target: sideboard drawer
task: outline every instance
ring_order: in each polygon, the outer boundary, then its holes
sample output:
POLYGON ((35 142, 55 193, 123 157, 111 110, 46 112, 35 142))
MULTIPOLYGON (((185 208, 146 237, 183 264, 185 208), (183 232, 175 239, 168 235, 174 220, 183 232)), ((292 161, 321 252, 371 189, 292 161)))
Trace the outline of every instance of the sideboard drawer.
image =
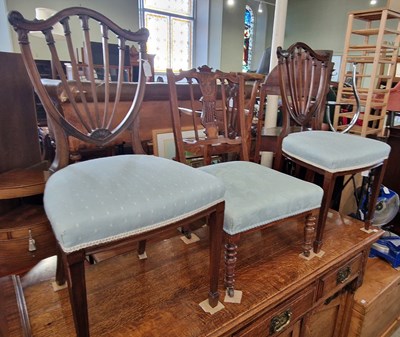
POLYGON ((318 298, 334 293, 348 283, 354 279, 360 274, 362 266, 362 254, 359 254, 345 264, 337 268, 331 272, 321 278, 319 290, 319 294, 318 298))
POLYGON ((0 216, 0 276, 16 273, 32 267, 43 259, 56 254, 56 240, 42 206, 38 205, 25 205, 0 216))
POLYGON ((312 307, 314 299, 314 287, 311 287, 302 291, 272 310, 261 316, 244 328, 233 335, 235 337, 256 337, 278 336, 280 332, 281 332, 292 326, 312 307))

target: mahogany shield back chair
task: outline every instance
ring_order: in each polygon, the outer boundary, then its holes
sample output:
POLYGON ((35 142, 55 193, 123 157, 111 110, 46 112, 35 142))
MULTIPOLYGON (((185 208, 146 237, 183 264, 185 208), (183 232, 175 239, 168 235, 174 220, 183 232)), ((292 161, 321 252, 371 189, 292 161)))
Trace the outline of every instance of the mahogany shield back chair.
MULTIPOLYGON (((185 150, 191 151, 191 143, 182 136, 182 129, 177 120, 181 115, 187 111, 200 120, 194 124, 199 124, 206 129, 210 126, 211 130, 215 130, 215 138, 205 145, 212 147, 212 153, 221 153, 232 149, 236 151, 238 144, 241 151, 240 160, 223 162, 199 167, 198 170, 206 172, 222 180, 226 188, 225 197, 224 230, 225 234, 225 274, 224 278, 225 286, 230 297, 235 296, 235 272, 238 244, 241 235, 275 225, 283 226, 289 221, 296 219, 304 222, 304 236, 300 241, 299 253, 309 256, 312 245, 316 213, 318 214, 323 192, 319 186, 282 173, 249 161, 248 150, 248 142, 251 126, 249 112, 252 108, 245 109, 244 102, 245 80, 249 75, 238 73, 226 73, 219 71, 212 71, 208 68, 205 73, 202 68, 198 70, 182 71, 176 75, 169 69, 168 76, 175 141, 177 160, 189 164, 185 155, 185 150), (220 79, 228 79, 236 83, 233 89, 238 93, 231 96, 231 100, 242 100, 238 103, 232 102, 226 105, 234 107, 239 131, 234 138, 225 139, 225 135, 230 132, 230 128, 233 124, 229 118, 218 118, 220 111, 220 107, 214 103, 213 98, 218 97, 220 79), (179 107, 176 86, 183 85, 193 86, 191 79, 195 79, 201 92, 197 97, 203 98, 192 104, 196 107, 179 107), (189 76, 189 84, 181 84, 176 81, 181 80, 189 76), (222 136, 217 135, 222 132, 222 136)), ((258 83, 253 88, 249 102, 253 105, 258 92, 258 83)), ((193 138, 193 143, 200 142, 200 138, 193 138)))
POLYGON ((278 139, 277 151, 275 155, 274 168, 283 171, 285 159, 307 169, 306 180, 312 180, 316 173, 323 177, 322 185, 324 192, 314 245, 314 252, 318 253, 322 247, 323 232, 329 209, 331 205, 336 178, 369 170, 373 180, 369 201, 369 207, 365 220, 365 229, 369 230, 373 221, 375 207, 390 150, 390 146, 383 142, 354 135, 320 130, 325 109, 326 96, 328 91, 332 67, 332 63, 328 57, 317 53, 304 43, 297 42, 284 51, 280 46, 277 51, 279 80, 282 103, 282 131, 278 139), (294 125, 299 125, 302 132, 291 132, 294 125))
POLYGON ((126 131, 134 132, 145 88, 146 43, 149 32, 145 29, 134 32, 122 29, 100 13, 81 7, 63 9, 47 20, 26 20, 19 12, 10 12, 9 21, 18 34, 22 54, 28 74, 45 109, 55 135, 56 155, 51 167, 52 174, 46 184, 44 196, 44 207, 58 243, 59 259, 56 279, 59 284, 67 281, 76 332, 77 336, 89 336, 89 325, 85 278, 85 257, 97 250, 141 242, 149 238, 162 239, 175 233, 178 227, 208 216, 210 236, 209 305, 214 308, 218 302, 218 279, 222 234, 225 189, 221 180, 203 172, 174 161, 142 154, 111 156, 70 164, 68 139, 72 137, 101 147, 107 145, 126 131), (29 32, 43 32, 58 79, 56 88, 61 101, 68 100, 73 108, 71 113, 66 114, 56 100, 52 100, 38 72, 30 45, 29 32), (94 28, 101 27, 99 38, 102 42, 105 78, 100 81, 94 78, 94 68, 92 62, 82 65, 76 61, 72 30, 77 29, 82 36, 82 26, 86 52, 90 54, 90 38, 94 28), (138 82, 131 93, 131 106, 122 111, 119 101, 123 85, 124 50, 128 43, 135 44, 140 53, 138 82), (112 83, 107 75, 109 71, 107 45, 112 36, 120 45, 118 80, 112 83), (74 75, 74 81, 68 81, 62 67, 59 54, 64 43, 74 75), (53 27, 59 23, 63 26, 64 40, 56 40, 53 35, 53 27), (85 67, 86 76, 80 77, 80 67, 85 67), (105 100, 100 104, 97 98, 100 91, 105 100), (114 93, 110 94, 112 86, 116 87, 114 93))

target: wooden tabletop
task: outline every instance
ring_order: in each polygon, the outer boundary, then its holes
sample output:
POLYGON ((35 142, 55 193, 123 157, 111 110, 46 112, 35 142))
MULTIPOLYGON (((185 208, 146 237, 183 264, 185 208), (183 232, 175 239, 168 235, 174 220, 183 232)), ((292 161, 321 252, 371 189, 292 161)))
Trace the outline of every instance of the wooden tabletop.
MULTIPOLYGON (((368 234, 360 230, 362 223, 357 220, 335 214, 328 218, 323 249, 325 253, 322 258, 314 258, 309 261, 299 258, 303 234, 303 226, 295 222, 269 228, 264 231, 243 235, 239 245, 236 285, 243 293, 242 304, 224 303, 225 308, 213 315, 203 312, 198 304, 207 298, 208 242, 207 228, 203 227, 196 231, 201 241, 186 246, 177 236, 160 242, 149 242, 146 248, 148 259, 139 261, 135 252, 114 257, 93 265, 87 265, 86 276, 91 337, 140 337, 144 336, 193 337, 213 337, 230 336, 237 327, 247 324, 248 320, 261 312, 273 302, 292 295, 329 270, 339 262, 352 257, 378 238, 382 233, 368 234)), ((54 293, 50 281, 44 281, 33 285, 25 286, 24 290, 32 331, 34 337, 75 336, 67 288, 54 293)), ((222 288, 223 264, 221 264, 220 288, 222 288)))
POLYGON ((38 169, 15 169, 17 170, 8 171, 4 173, 0 174, 0 199, 11 199, 15 198, 31 196, 41 194, 44 192, 45 183, 49 172, 38 169))

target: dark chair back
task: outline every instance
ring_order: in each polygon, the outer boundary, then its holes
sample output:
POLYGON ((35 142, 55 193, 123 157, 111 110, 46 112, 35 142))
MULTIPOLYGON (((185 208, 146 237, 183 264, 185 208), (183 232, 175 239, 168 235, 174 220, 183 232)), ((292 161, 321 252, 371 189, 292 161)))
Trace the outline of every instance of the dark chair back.
POLYGON ((255 81, 251 91, 246 90, 246 80, 251 79, 252 75, 248 75, 241 73, 214 71, 206 65, 197 69, 182 71, 175 75, 171 69, 167 69, 167 76, 170 93, 170 99, 177 160, 186 163, 188 155, 194 157, 203 157, 205 166, 210 164, 213 156, 230 153, 237 153, 242 160, 249 160, 250 142, 250 129, 254 114, 254 105, 260 82, 264 76, 253 74, 255 81), (176 87, 184 83, 189 86, 191 102, 189 106, 181 106, 176 87), (190 128, 182 128, 181 118, 185 115, 190 116, 192 122, 190 128))
MULTIPOLYGON (((22 55, 30 78, 47 114, 48 123, 54 135, 56 147, 56 157, 51 168, 52 172, 64 167, 70 162, 69 137, 73 137, 82 142, 93 144, 99 147, 104 147, 116 140, 124 131, 133 129, 133 122, 137 119, 141 103, 143 99, 146 79, 142 69, 147 60, 146 55, 146 43, 149 34, 147 29, 131 32, 121 28, 106 17, 96 11, 80 7, 72 7, 60 11, 46 20, 27 20, 19 12, 13 11, 9 13, 9 21, 17 33, 22 55), (131 96, 132 105, 123 112, 118 109, 126 70, 126 51, 130 49, 128 44, 134 44, 139 51, 139 80, 131 96), (54 80, 43 81, 36 65, 30 42, 30 36, 39 34, 42 38, 43 48, 49 51, 54 80), (102 68, 104 75, 101 79, 96 76, 99 65, 94 65, 92 52, 93 40, 97 40, 102 46, 102 68), (118 65, 110 65, 110 47, 111 43, 117 43, 119 47, 118 65), (68 102, 71 108, 69 113, 64 113, 61 103, 68 102), (111 75, 116 72, 118 74, 115 82, 111 81, 111 75), (82 43, 85 56, 79 59, 82 43), (53 88, 56 92, 51 95, 48 88, 53 88), (60 27, 62 33, 57 33, 60 27)), ((138 136, 132 135, 132 143, 137 144, 138 136)), ((41 42, 36 38, 35 44, 41 42)))

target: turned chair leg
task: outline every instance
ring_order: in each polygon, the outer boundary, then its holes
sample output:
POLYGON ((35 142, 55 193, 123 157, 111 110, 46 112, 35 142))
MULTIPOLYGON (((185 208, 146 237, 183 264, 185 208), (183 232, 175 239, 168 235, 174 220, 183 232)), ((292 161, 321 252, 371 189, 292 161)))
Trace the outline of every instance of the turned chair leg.
POLYGON ((304 231, 304 235, 303 252, 304 256, 309 257, 312 247, 312 242, 314 235, 315 231, 316 217, 311 214, 310 214, 306 216, 304 231))
POLYGON ((218 286, 221 255, 221 250, 223 235, 224 207, 224 203, 217 206, 217 210, 209 216, 208 221, 209 235, 210 247, 209 245, 210 264, 209 268, 210 288, 208 299, 209 304, 211 307, 215 307, 218 305, 219 297, 218 286))
POLYGON ((77 337, 89 337, 89 325, 88 314, 87 299, 85 275, 85 254, 81 251, 66 254, 66 261, 69 273, 68 282, 68 286, 71 306, 77 337))
POLYGON ((225 268, 224 285, 227 290, 228 296, 232 297, 234 296, 235 274, 235 270, 237 259, 237 244, 240 239, 240 233, 235 235, 226 235, 227 237, 225 245, 225 268))

